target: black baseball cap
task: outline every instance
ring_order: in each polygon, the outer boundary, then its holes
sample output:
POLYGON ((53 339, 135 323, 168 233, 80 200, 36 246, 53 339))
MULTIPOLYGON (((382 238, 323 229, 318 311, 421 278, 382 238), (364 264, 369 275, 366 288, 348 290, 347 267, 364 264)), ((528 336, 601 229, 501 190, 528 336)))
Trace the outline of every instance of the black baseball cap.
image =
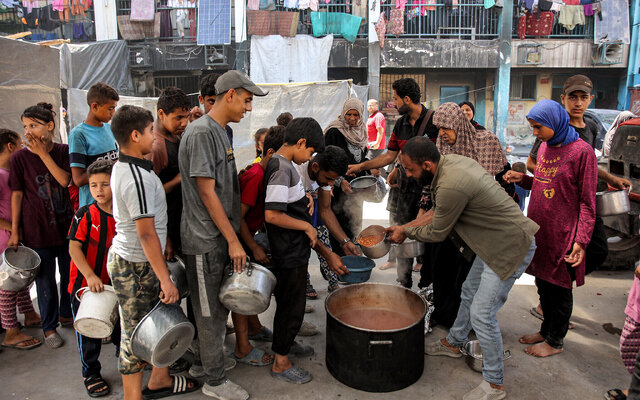
POLYGON ((251 81, 249 77, 243 72, 235 70, 229 70, 218 78, 215 85, 216 94, 222 94, 232 89, 236 89, 241 88, 246 90, 257 96, 266 96, 269 92, 264 91, 251 81))

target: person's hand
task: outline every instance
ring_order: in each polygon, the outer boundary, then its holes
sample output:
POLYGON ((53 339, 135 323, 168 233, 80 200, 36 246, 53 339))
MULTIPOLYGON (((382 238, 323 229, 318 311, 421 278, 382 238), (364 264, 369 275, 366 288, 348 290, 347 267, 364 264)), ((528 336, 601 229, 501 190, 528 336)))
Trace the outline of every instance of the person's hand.
POLYGON ((331 252, 326 258, 329 267, 335 274, 340 275, 349 274, 349 270, 347 268, 344 264, 340 256, 333 252, 331 252))
POLYGON ((257 262, 263 265, 266 265, 270 263, 270 261, 266 253, 265 249, 261 246, 260 247, 259 245, 252 249, 253 259, 257 262))
POLYGON ((160 293, 159 297, 164 304, 172 304, 177 302, 180 298, 178 290, 170 278, 168 278, 160 282, 161 293, 160 293))
POLYGON ((346 255, 361 255, 361 253, 357 245, 352 242, 353 241, 349 241, 342 245, 343 251, 344 251, 346 255))
POLYGON ((564 257, 565 262, 569 263, 574 268, 578 266, 584 259, 585 254, 585 250, 577 243, 573 244, 572 252, 564 257))
POLYGON ((7 247, 11 247, 15 250, 13 251, 17 251, 19 245, 20 239, 19 235, 17 232, 15 233, 12 232, 10 237, 7 243, 7 247))
POLYGON ((229 243, 229 256, 233 264, 234 272, 238 273, 242 273, 245 267, 246 261, 246 253, 243 247, 240 242, 236 240, 236 241, 229 243))
POLYGON ((608 184, 612 187, 619 190, 625 190, 630 187, 632 185, 630 181, 624 178, 611 175, 610 174, 610 178, 608 184))
POLYGON ((189 118, 189 122, 192 122, 197 119, 203 116, 204 114, 203 110, 198 106, 195 106, 190 110, 188 120, 189 118))
POLYGON ((315 248, 317 241, 317 231, 313 226, 309 224, 307 228, 306 228, 304 232, 309 238, 311 242, 311 248, 315 248))
POLYGON ((635 272, 634 272, 636 277, 639 279, 640 279, 640 263, 638 263, 638 265, 636 267, 635 272))
POLYGON ((345 175, 350 176, 354 176, 358 173, 362 171, 362 163, 360 164, 356 164, 350 165, 349 164, 348 169, 345 175))
POLYGON ((33 135, 28 133, 24 136, 27 140, 25 143, 26 147, 33 153, 37 155, 42 159, 44 157, 48 155, 48 150, 47 146, 42 138, 33 135))
POLYGON ((314 211, 314 201, 313 197, 310 193, 306 193, 306 197, 308 198, 309 202, 310 203, 306 206, 309 210, 309 215, 313 215, 314 211))
POLYGON ((523 175, 522 173, 512 170, 508 170, 503 176, 503 180, 507 182, 508 183, 519 183, 522 181, 523 175))
POLYGON ((98 293, 103 291, 104 290, 104 286, 102 281, 95 273, 90 276, 86 276, 87 284, 88 288, 92 291, 90 292, 98 293))
POLYGON ((403 242, 406 238, 406 235, 402 226, 392 226, 394 227, 390 227, 385 230, 388 234, 387 239, 389 242, 399 244, 403 242))
POLYGON ((371 174, 376 177, 380 176, 381 172, 380 173, 380 169, 376 168, 374 168, 370 170, 371 174))
POLYGON ((387 176, 387 184, 391 187, 397 187, 397 179, 398 169, 396 168, 394 168, 391 173, 387 176))
POLYGON ((343 179, 340 185, 343 192, 348 194, 352 194, 353 192, 353 191, 349 182, 345 179, 343 179))
POLYGON ((167 235, 166 242, 164 253, 165 260, 169 261, 175 258, 175 251, 171 240, 167 235))

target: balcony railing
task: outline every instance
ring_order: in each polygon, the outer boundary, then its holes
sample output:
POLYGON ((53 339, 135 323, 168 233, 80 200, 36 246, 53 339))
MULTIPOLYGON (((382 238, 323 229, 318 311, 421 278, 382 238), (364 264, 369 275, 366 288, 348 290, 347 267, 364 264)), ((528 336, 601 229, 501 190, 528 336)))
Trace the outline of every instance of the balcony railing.
POLYGON ((10 34, 30 31, 31 35, 24 38, 26 40, 37 41, 61 39, 68 39, 74 42, 95 41, 95 26, 93 20, 94 17, 92 5, 87 10, 83 10, 77 14, 70 13, 68 8, 66 12, 50 11, 46 11, 46 18, 51 21, 60 25, 51 30, 40 29, 39 27, 31 28, 24 24, 18 13, 18 7, 0 10, 0 32, 10 34))
MULTIPOLYGON (((557 12, 554 16, 554 22, 551 34, 547 36, 537 36, 537 38, 568 39, 593 39, 594 33, 594 16, 585 16, 585 25, 578 25, 572 30, 567 30, 565 27, 558 23, 558 15, 557 12)), ((513 38, 518 38, 518 22, 521 14, 517 5, 514 7, 513 34, 513 38)), ((526 36, 526 38, 535 38, 531 36, 526 36)))
MULTIPOLYGON (((180 2, 171 0, 158 0, 155 4, 155 10, 159 15, 160 32, 158 37, 148 36, 143 40, 179 41, 190 42, 195 42, 197 38, 197 29, 198 13, 197 0, 192 1, 186 0, 181 2, 183 6, 177 6, 180 2)), ((116 0, 117 10, 117 16, 131 15, 131 0, 116 0)), ((126 36, 122 38, 129 40, 126 36)))

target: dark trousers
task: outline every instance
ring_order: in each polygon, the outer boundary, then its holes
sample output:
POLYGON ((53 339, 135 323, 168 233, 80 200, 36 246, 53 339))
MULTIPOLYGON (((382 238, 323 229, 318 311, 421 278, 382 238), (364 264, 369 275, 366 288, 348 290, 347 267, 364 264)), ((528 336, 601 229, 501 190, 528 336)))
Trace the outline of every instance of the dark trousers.
POLYGON ((607 239, 602 218, 596 216, 594 227, 592 234, 591 240, 585 251, 586 252, 585 259, 585 274, 588 274, 598 269, 605 260, 608 254, 608 250, 607 239))
POLYGON ((277 281, 274 293, 277 306, 274 318, 273 341, 272 350, 279 355, 288 355, 288 354, 303 321, 305 307, 306 279, 308 268, 308 264, 303 266, 292 268, 274 268, 270 270, 276 277, 277 281))
POLYGON ((42 328, 44 332, 51 331, 57 328, 59 317, 67 318, 71 318, 71 306, 68 291, 70 264, 70 258, 68 250, 68 240, 64 245, 45 248, 34 248, 41 260, 39 272, 35 279, 37 292, 37 299, 42 321, 42 328), (60 280, 59 285, 61 296, 58 295, 58 289, 55 275, 57 258, 58 268, 60 275, 60 280))
MULTIPOLYGON (((102 339, 98 339, 86 337, 75 331, 75 334, 82 367, 82 374, 85 379, 92 376, 101 376, 101 366, 99 359, 102 343, 102 339)), ((120 344, 120 323, 118 320, 111 335, 111 341, 118 349, 120 344)), ((75 319, 80 303, 73 294, 71 296, 70 294, 72 315, 75 319)))
POLYGON ((629 392, 627 398, 629 400, 640 400, 640 353, 639 351, 636 360, 634 370, 632 376, 631 383, 629 388, 629 392))
POLYGON ((546 343, 555 348, 561 349, 563 346, 563 340, 567 333, 573 306, 573 298, 572 289, 567 289, 545 281, 536 277, 535 283, 538 289, 539 298, 544 317, 541 327, 540 332, 546 343))

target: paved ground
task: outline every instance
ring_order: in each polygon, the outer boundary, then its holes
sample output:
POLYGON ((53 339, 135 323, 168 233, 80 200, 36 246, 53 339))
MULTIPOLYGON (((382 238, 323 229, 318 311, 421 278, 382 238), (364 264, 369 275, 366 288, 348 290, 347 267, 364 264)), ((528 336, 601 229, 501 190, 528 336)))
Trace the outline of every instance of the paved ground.
MULTIPOLYGON (((630 378, 620 359, 618 349, 619 336, 605 331, 602 325, 608 322, 621 329, 625 318, 623 313, 632 279, 632 271, 616 272, 596 272, 588 277, 586 285, 574 291, 575 305, 572 320, 577 327, 566 336, 565 353, 548 359, 535 359, 526 355, 517 340, 521 334, 536 332, 540 322, 529 314, 529 309, 537 303, 537 293, 531 277, 525 276, 517 282, 499 316, 505 348, 511 350, 513 357, 505 362, 508 397, 512 399, 601 399, 605 389, 628 386, 630 378)), ((340 383, 331 376, 325 366, 325 338, 324 329, 326 321, 323 300, 326 296, 326 284, 320 275, 317 260, 313 256, 310 268, 313 283, 320 294, 321 299, 310 302, 316 310, 305 318, 320 328, 321 334, 310 338, 300 338, 301 342, 313 345, 317 351, 313 357, 294 360, 313 374, 314 381, 301 387, 276 381, 270 377, 268 367, 259 368, 240 365, 228 373, 228 377, 245 387, 250 393, 252 399, 331 399, 352 400, 375 399, 457 399, 481 382, 481 375, 469 369, 464 361, 440 357, 425 357, 425 371, 418 382, 403 390, 391 393, 373 394, 352 389, 340 383)), ((4 349, 0 354, 0 399, 87 399, 80 373, 80 365, 72 329, 65 328, 60 330, 67 343, 61 348, 54 351, 43 346, 30 351, 4 349)), ((107 399, 122 399, 122 386, 117 372, 113 345, 104 348, 101 358, 104 378, 112 384, 112 393, 107 399)), ((370 281, 392 283, 395 279, 395 270, 381 271, 375 268, 370 281)), ((384 210, 375 206, 365 207, 365 218, 384 217, 384 210)), ((274 309, 274 303, 261 317, 263 323, 271 328, 274 309)), ((430 340, 442 337, 446 332, 438 328, 425 339, 430 340)), ((199 392, 179 397, 184 400, 206 397, 199 392)), ((228 335, 225 350, 232 351, 234 335, 228 335)), ((32 329, 28 333, 42 335, 38 330, 32 329)), ((379 266, 386 260, 378 260, 379 266)), ((264 350, 269 347, 259 344, 264 350)))

